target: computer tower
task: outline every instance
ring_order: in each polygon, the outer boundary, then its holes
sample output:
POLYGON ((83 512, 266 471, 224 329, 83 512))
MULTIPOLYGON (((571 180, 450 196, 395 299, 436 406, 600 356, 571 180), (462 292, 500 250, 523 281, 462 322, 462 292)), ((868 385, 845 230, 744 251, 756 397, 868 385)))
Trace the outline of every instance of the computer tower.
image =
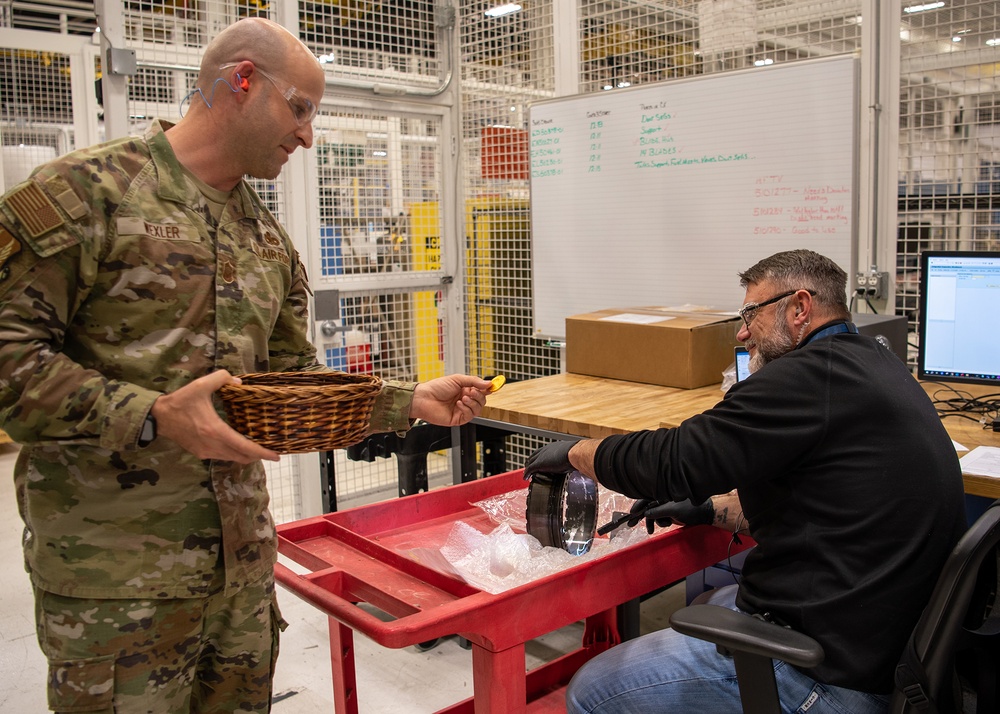
POLYGON ((897 315, 885 315, 869 313, 854 313, 852 318, 860 333, 876 338, 892 351, 905 363, 907 362, 907 345, 908 325, 905 317, 897 315))

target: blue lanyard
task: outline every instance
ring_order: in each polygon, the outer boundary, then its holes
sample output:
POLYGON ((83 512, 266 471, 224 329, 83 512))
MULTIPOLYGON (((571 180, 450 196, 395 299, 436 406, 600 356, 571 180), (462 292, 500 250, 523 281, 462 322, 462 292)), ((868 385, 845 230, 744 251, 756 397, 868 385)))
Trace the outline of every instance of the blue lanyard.
POLYGON ((844 321, 836 323, 822 329, 810 336, 801 346, 809 343, 815 340, 841 333, 858 334, 858 328, 851 322, 844 321))

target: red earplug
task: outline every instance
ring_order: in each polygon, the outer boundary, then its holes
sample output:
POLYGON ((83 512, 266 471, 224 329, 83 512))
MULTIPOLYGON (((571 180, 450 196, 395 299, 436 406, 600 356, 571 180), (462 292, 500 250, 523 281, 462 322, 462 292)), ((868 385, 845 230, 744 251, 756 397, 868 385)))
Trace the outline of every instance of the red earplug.
POLYGON ((238 73, 236 76, 238 86, 244 91, 248 91, 249 86, 249 82, 247 78, 241 77, 238 73))

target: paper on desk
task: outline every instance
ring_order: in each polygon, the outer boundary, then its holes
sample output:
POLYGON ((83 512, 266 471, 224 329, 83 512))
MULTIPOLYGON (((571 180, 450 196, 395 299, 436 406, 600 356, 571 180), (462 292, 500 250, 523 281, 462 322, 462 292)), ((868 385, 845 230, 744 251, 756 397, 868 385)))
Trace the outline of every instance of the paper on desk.
POLYGON ((962 472, 968 474, 1000 478, 1000 447, 978 446, 960 459, 961 468, 962 472))
POLYGON ((968 451, 968 448, 958 442, 952 440, 952 443, 956 451, 956 452, 963 451, 968 451))
POLYGON ((654 315, 627 313, 617 313, 610 316, 600 318, 601 321, 610 321, 637 324, 649 324, 668 321, 674 319, 674 316, 654 315))

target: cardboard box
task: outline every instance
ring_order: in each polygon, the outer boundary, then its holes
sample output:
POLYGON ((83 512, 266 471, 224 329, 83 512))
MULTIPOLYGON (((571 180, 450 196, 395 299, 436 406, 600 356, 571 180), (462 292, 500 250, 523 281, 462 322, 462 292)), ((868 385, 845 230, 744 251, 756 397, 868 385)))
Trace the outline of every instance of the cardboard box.
POLYGON ((668 308, 642 307, 607 309, 566 318, 566 356, 568 372, 681 388, 695 388, 721 382, 723 370, 733 362, 739 323, 738 316, 702 311, 679 311, 668 308))

